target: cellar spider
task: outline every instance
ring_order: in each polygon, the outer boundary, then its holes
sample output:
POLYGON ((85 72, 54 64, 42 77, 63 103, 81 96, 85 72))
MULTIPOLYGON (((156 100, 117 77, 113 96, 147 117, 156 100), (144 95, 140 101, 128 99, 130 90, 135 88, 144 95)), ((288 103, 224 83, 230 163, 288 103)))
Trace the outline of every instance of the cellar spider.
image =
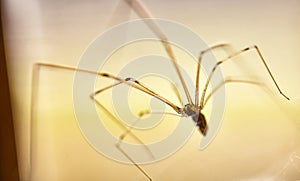
MULTIPOLYGON (((145 6, 138 0, 125 0, 128 5, 132 8, 141 19, 149 19, 145 22, 147 25, 158 38, 163 46, 166 53, 171 61, 182 86, 188 102, 184 106, 180 107, 170 101, 142 83, 142 82, 131 77, 123 78, 115 76, 115 75, 103 72, 97 72, 68 66, 43 63, 38 63, 34 65, 37 67, 50 67, 54 68, 87 73, 114 80, 116 81, 116 83, 109 85, 90 94, 90 98, 98 105, 105 110, 105 108, 95 97, 95 96, 120 84, 125 84, 144 93, 156 98, 172 108, 177 113, 163 113, 166 114, 172 114, 181 117, 191 117, 199 131, 204 137, 207 133, 208 129, 207 121, 202 111, 207 103, 215 92, 223 85, 229 83, 244 83, 248 84, 259 85, 257 81, 238 80, 230 78, 226 79, 211 91, 208 95, 206 94, 211 80, 217 68, 224 63, 232 59, 232 58, 253 50, 258 56, 268 73, 280 94, 289 101, 289 99, 281 90, 269 68, 260 50, 257 45, 250 46, 230 54, 226 57, 220 60, 214 65, 207 78, 200 97, 199 85, 201 64, 203 56, 207 53, 216 49, 225 48, 230 45, 226 44, 218 44, 201 51, 198 60, 196 71, 195 94, 194 101, 192 98, 186 84, 178 65, 177 61, 167 37, 155 21, 151 20, 152 16, 145 6)), ((139 121, 141 117, 151 114, 155 114, 155 112, 145 111, 139 114, 139 119, 129 126, 122 126, 126 131, 120 135, 119 140, 116 144, 116 148, 146 177, 150 180, 153 180, 148 173, 135 161, 133 157, 127 154, 126 150, 122 149, 122 142, 129 133, 137 141, 144 146, 148 153, 153 157, 154 157, 151 152, 139 137, 133 134, 131 130, 135 124, 139 121)))

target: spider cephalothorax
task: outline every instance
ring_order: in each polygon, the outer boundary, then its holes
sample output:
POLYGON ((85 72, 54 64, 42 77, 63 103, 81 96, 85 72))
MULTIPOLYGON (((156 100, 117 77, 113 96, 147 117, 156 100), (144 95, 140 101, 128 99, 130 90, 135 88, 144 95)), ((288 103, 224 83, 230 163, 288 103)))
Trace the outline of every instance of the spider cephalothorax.
POLYGON ((182 111, 184 116, 191 116, 193 120, 196 124, 196 125, 199 129, 203 136, 205 136, 208 128, 207 126, 207 122, 205 117, 201 112, 200 108, 190 104, 186 104, 188 105, 185 105, 182 111))

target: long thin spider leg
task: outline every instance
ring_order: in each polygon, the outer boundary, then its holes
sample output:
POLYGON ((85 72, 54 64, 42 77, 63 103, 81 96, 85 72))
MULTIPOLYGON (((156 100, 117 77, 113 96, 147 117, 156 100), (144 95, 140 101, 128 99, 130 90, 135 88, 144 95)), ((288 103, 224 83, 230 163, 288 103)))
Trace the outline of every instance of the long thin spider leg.
POLYGON ((193 105, 193 103, 190 95, 185 82, 182 75, 176 60, 175 56, 166 36, 164 33, 155 21, 152 20, 153 17, 146 7, 145 7, 141 1, 137 0, 125 0, 130 7, 135 11, 137 15, 141 17, 143 19, 148 19, 144 21, 148 26, 158 38, 159 38, 163 45, 167 54, 171 60, 183 87, 184 90, 188 100, 189 104, 193 105))
MULTIPOLYGON (((133 78, 130 77, 126 78, 123 80, 137 84, 143 88, 147 91, 153 93, 151 94, 155 94, 155 92, 148 88, 143 84, 139 81, 133 78)), ((100 89, 94 92, 93 95, 96 95, 102 92, 114 87, 123 83, 125 82, 118 82, 113 84, 100 89)))
POLYGON ((147 91, 149 90, 142 87, 141 86, 125 80, 119 77, 117 77, 107 73, 91 71, 89 70, 72 67, 61 65, 57 65, 45 63, 37 63, 36 66, 41 66, 53 68, 61 69, 65 70, 82 72, 90 74, 99 75, 97 76, 105 77, 111 79, 113 79, 126 84, 130 86, 154 97, 158 99, 172 107, 177 113, 181 114, 182 110, 177 106, 168 100, 156 93, 152 91, 147 91))
MULTIPOLYGON (((146 176, 149 180, 153 180, 152 179, 146 171, 140 166, 134 160, 125 150, 121 148, 121 145, 123 141, 128 134, 133 134, 131 130, 132 130, 135 125, 140 121, 143 116, 153 114, 165 114, 174 116, 178 116, 180 117, 182 116, 177 114, 166 112, 143 112, 138 116, 141 118, 139 118, 130 125, 123 134, 120 135, 120 139, 119 140, 116 144, 117 149, 130 161, 136 166, 138 170, 140 170, 142 174, 146 176)), ((149 150, 150 153, 152 158, 154 159, 154 156, 147 146, 143 143, 140 143, 149 150)))
POLYGON ((129 160, 134 164, 137 169, 138 167, 138 171, 139 169, 142 173, 144 175, 151 181, 152 181, 152 178, 148 175, 146 171, 139 166, 133 159, 134 158, 132 158, 122 149, 120 144, 118 143, 117 142, 116 147, 128 160, 129 160))
POLYGON ((29 129, 30 137, 30 144, 29 142, 30 147, 30 151, 29 156, 30 162, 29 169, 32 169, 33 164, 34 160, 33 158, 34 152, 33 146, 35 141, 35 137, 33 136, 36 124, 35 123, 36 119, 36 115, 35 112, 38 106, 38 101, 37 101, 39 98, 38 90, 39 82, 39 75, 40 71, 39 66, 33 66, 32 73, 31 88, 30 113, 30 131, 29 129))
MULTIPOLYGON (((108 115, 111 119, 109 120, 111 120, 119 126, 119 127, 127 132, 128 128, 123 124, 122 124, 120 120, 116 118, 113 114, 102 105, 98 100, 93 97, 92 98, 94 102, 95 100, 95 102, 99 108, 105 112, 107 116, 108 115)), ((133 138, 139 143, 142 145, 145 145, 143 141, 133 133, 132 132, 128 132, 132 137, 133 138)), ((152 156, 153 154, 149 149, 149 148, 145 146, 145 148, 149 154, 150 155, 152 156)))
POLYGON ((208 84, 209 84, 214 72, 215 72, 216 68, 223 63, 227 61, 232 59, 232 58, 237 56, 241 54, 250 50, 255 49, 260 58, 268 72, 278 90, 280 94, 286 98, 286 99, 290 100, 281 90, 279 87, 265 61, 260 51, 256 45, 255 45, 253 46, 252 46, 245 48, 230 55, 224 59, 220 61, 217 62, 211 71, 209 75, 204 88, 202 94, 200 105, 200 109, 202 109, 203 108, 204 100, 207 88, 208 88, 208 84))
MULTIPOLYGON (((110 120, 112 120, 123 129, 127 130, 127 127, 125 126, 109 111, 96 99, 93 99, 101 109, 105 111, 107 115, 113 119, 110 120)), ((134 161, 129 155, 120 148, 120 144, 118 143, 117 142, 116 146, 133 164, 150 180, 152 180, 146 172, 135 162, 134 161)), ((146 147, 142 140, 133 133, 132 132, 128 132, 132 137, 142 145, 144 145, 145 148, 150 155, 154 155, 152 153, 147 146, 146 147)))
POLYGON ((127 80, 125 80, 121 78, 117 77, 107 73, 98 73, 98 75, 102 75, 101 76, 117 80, 118 81, 124 83, 145 93, 157 98, 158 99, 162 101, 172 107, 177 113, 181 113, 182 112, 181 109, 170 101, 161 96, 148 88, 144 86, 139 82, 138 81, 134 81, 134 83, 132 83, 127 80), (134 84, 135 83, 137 84, 134 84))
MULTIPOLYGON (((126 80, 124 81, 132 82, 139 85, 140 86, 146 90, 144 91, 148 91, 149 93, 147 94, 156 94, 156 93, 146 86, 141 82, 133 78, 129 77, 123 80, 126 80)), ((125 82, 116 82, 118 83, 113 83, 115 84, 110 85, 98 90, 91 94, 94 96, 96 96, 96 95, 111 88, 121 84, 125 82)), ((173 89, 181 104, 182 106, 182 101, 178 91, 176 87, 172 84, 171 84, 173 89)))
POLYGON ((259 86, 263 86, 265 85, 261 82, 248 80, 244 80, 234 79, 230 77, 226 77, 228 78, 225 78, 225 80, 219 83, 207 96, 205 100, 202 108, 204 108, 207 103, 215 92, 216 92, 223 86, 228 83, 239 83, 250 84, 259 86))
MULTIPOLYGON (((96 99, 95 100, 93 96, 93 99, 100 108, 105 111, 108 116, 112 118, 111 120, 112 120, 120 127, 125 130, 126 130, 127 134, 131 135, 137 142, 144 146, 144 147, 148 153, 153 158, 154 158, 153 154, 149 148, 144 144, 142 140, 133 133, 131 132, 127 132, 128 128, 125 126, 109 111, 96 99)), ((120 146, 120 140, 122 140, 121 137, 119 141, 116 145, 117 149, 131 161, 149 180, 152 180, 150 176, 132 159, 120 146)))
POLYGON ((195 106, 198 107, 199 101, 199 88, 200 72, 202 61, 202 57, 203 59, 204 54, 215 49, 228 47, 231 45, 227 44, 217 44, 215 45, 214 45, 200 52, 200 54, 198 60, 196 75, 196 87, 195 94, 196 92, 195 99, 195 106))
MULTIPOLYGON (((94 96, 109 89, 114 87, 123 83, 124 82, 118 82, 113 84, 100 89, 94 92, 92 95, 94 95, 94 96)), ((133 78, 129 77, 124 79, 126 81, 130 81, 139 85, 148 91, 154 93, 151 89, 147 88, 147 86, 146 86, 141 82, 133 78)), ((180 102, 181 105, 183 105, 183 102, 180 96, 179 92, 177 88, 174 84, 171 83, 171 86, 176 96, 180 102)))
MULTIPOLYGON (((129 77, 123 80, 128 81, 130 81, 139 85, 148 91, 154 93, 155 95, 155 92, 154 92, 146 86, 141 82, 133 78, 129 77)), ((111 85, 105 87, 94 92, 93 95, 96 95, 102 92, 112 88, 123 83, 124 82, 118 82, 116 83, 115 83, 111 85)), ((170 84, 173 90, 181 105, 183 105, 183 102, 180 96, 179 92, 177 88, 174 84, 170 82, 170 84)))
POLYGON ((171 86, 176 95, 176 96, 180 102, 181 106, 183 106, 183 101, 180 95, 178 88, 172 83, 171 82, 171 86))
POLYGON ((166 112, 140 112, 139 117, 141 118, 139 118, 130 125, 126 130, 120 137, 121 140, 123 140, 126 136, 129 132, 130 133, 133 128, 141 119, 143 117, 146 115, 155 114, 162 114, 175 116, 179 117, 183 117, 182 116, 177 114, 166 112))
POLYGON ((108 28, 127 21, 130 19, 130 13, 131 9, 129 7, 125 7, 127 6, 127 3, 122 0, 118 1, 120 2, 117 2, 112 13, 111 12, 111 17, 109 19, 107 23, 106 23, 108 28))
MULTIPOLYGON (((36 108, 37 107, 35 99, 37 99, 37 90, 39 79, 39 75, 40 67, 48 67, 61 69, 68 70, 78 70, 75 68, 71 67, 67 67, 59 65, 55 65, 42 63, 38 63, 33 66, 32 85, 31 106, 31 115, 30 113, 31 119, 31 130, 34 130, 33 125, 34 125, 33 122, 35 120, 34 115, 34 111, 36 108)), ((127 130, 127 127, 122 124, 118 119, 97 100, 92 97, 92 98, 96 103, 98 107, 106 113, 114 123, 124 130, 127 130)), ((143 145, 145 145, 142 140, 139 139, 136 135, 131 132, 129 133, 128 134, 138 142, 143 145)), ((148 147, 145 147, 148 153, 152 154, 148 147)), ((33 142, 33 137, 31 134, 31 141, 30 139, 31 145, 33 142)), ((31 150, 30 155, 30 159, 34 158, 32 156, 32 154, 33 154, 31 150)), ((92 72, 88 71, 88 73, 92 73, 98 75, 98 73, 96 72, 92 72)), ((84 72, 87 72, 85 69, 84 72)))
MULTIPOLYGON (((129 127, 127 127, 125 132, 120 135, 120 139, 121 141, 125 139, 125 138, 128 134, 132 134, 131 130, 132 130, 137 123, 141 120, 141 118, 147 115, 154 114, 162 114, 176 116, 180 117, 182 116, 177 114, 166 112, 142 112, 139 114, 139 118, 134 121, 129 127)), ((153 159, 155 158, 153 154, 148 148, 149 147, 145 148, 148 150, 149 154, 153 159)), ((144 145, 146 147, 142 141, 139 142, 144 145)))

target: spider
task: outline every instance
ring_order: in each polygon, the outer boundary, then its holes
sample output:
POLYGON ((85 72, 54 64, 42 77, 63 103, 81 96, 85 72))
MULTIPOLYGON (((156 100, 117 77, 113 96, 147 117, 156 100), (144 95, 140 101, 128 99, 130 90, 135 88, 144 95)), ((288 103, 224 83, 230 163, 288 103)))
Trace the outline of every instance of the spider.
MULTIPOLYGON (((147 19, 146 24, 158 38, 163 46, 166 53, 171 61, 182 86, 188 102, 182 108, 176 105, 150 88, 145 85, 140 81, 132 77, 123 78, 115 76, 115 75, 103 72, 98 72, 72 67, 62 65, 58 65, 43 63, 38 63, 34 66, 41 67, 49 67, 67 70, 87 73, 96 75, 102 77, 115 80, 116 83, 109 85, 90 94, 90 98, 98 105, 103 108, 102 104, 95 97, 103 92, 121 84, 126 84, 131 87, 156 98, 172 108, 179 117, 191 117, 199 131, 205 137, 209 129, 207 121, 202 111, 209 100, 216 91, 222 86, 227 83, 236 82, 254 84, 258 84, 256 81, 252 81, 229 79, 224 80, 221 84, 213 89, 210 94, 206 94, 208 88, 211 80, 216 70, 219 66, 235 57, 252 50, 256 52, 263 64, 276 87, 281 95, 288 100, 289 99, 281 90, 269 68, 259 48, 255 45, 244 48, 229 55, 215 64, 208 76, 200 97, 199 84, 200 70, 203 56, 207 53, 215 49, 224 48, 230 45, 226 44, 218 44, 210 47, 200 52, 198 59, 196 71, 195 94, 194 101, 192 98, 186 84, 178 65, 175 55, 167 37, 165 34, 155 21, 151 20, 152 16, 140 0, 125 0, 128 5, 133 9, 140 18, 147 19)), ((133 164, 140 170, 142 174, 150 180, 153 180, 148 173, 121 147, 122 142, 127 135, 131 135, 148 150, 149 154, 152 154, 150 150, 145 145, 141 139, 134 135, 131 131, 134 125, 139 119, 135 123, 128 127, 124 126, 125 132, 120 135, 119 141, 116 145, 116 148, 133 164)), ((143 111, 138 115, 141 117, 154 113, 150 111, 143 111)))

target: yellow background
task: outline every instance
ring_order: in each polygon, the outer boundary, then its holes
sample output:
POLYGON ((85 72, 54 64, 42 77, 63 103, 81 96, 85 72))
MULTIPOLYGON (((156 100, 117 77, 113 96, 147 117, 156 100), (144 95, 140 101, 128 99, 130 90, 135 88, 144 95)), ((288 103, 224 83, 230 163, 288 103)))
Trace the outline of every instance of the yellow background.
MULTIPOLYGON (((155 180, 171 179, 176 180, 227 180, 296 179, 300 178, 300 161, 296 159, 294 164, 288 162, 293 152, 300 157, 300 100, 299 87, 300 47, 300 1, 234 1, 195 1, 147 0, 143 1, 155 17, 173 20, 187 26, 209 44, 224 42, 232 44, 237 50, 254 44, 259 46, 281 89, 293 100, 287 101, 279 95, 255 53, 248 53, 243 56, 244 62, 242 70, 231 63, 222 66, 222 70, 225 75, 235 75, 240 71, 248 75, 262 77, 275 95, 271 96, 257 87, 246 85, 226 85, 226 109, 221 129, 213 142, 203 152, 198 149, 201 137, 199 133, 195 132, 188 143, 177 153, 162 161, 143 166, 155 180)), ((88 145, 82 136, 72 113, 72 73, 53 70, 41 70, 40 83, 38 120, 40 124, 34 128, 38 130, 31 130, 30 121, 30 105, 32 65, 37 62, 47 62, 72 66, 76 66, 83 52, 90 42, 107 29, 109 25, 119 23, 110 21, 112 16, 116 16, 114 10, 118 1, 43 1, 29 0, 25 1, 9 0, 3 2, 4 13, 3 17, 6 49, 13 106, 21 180, 28 180, 30 176, 30 142, 29 135, 34 131, 36 141, 34 158, 38 166, 33 170, 32 177, 36 180, 58 180, 135 179, 145 179, 134 166, 117 163, 99 154, 88 145)), ((125 8, 119 13, 116 19, 120 22, 127 17, 125 8)), ((133 19, 137 17, 132 11, 128 19, 133 19)))

